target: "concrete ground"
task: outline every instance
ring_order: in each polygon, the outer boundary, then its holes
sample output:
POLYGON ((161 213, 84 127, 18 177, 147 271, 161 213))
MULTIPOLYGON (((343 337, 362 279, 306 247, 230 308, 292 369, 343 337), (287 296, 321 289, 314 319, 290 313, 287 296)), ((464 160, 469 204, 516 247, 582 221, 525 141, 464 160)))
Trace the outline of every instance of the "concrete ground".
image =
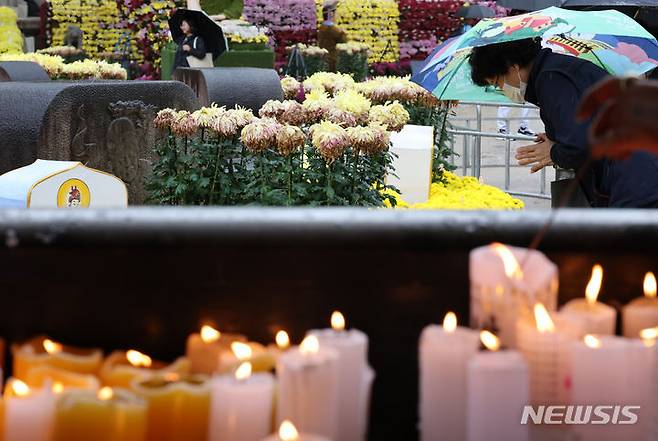
MULTIPOLYGON (((505 190, 505 163, 506 141, 492 137, 482 137, 481 178, 485 183, 505 190)), ((541 172, 530 174, 530 166, 517 166, 514 157, 517 148, 532 143, 528 141, 511 141, 510 146, 511 153, 510 158, 510 184, 508 192, 540 193, 542 177, 541 172)), ((470 124, 474 129, 476 114, 475 106, 469 105, 459 105, 455 110, 456 115, 453 120, 453 124, 465 127, 466 123, 463 118, 471 119, 470 124)), ((482 123, 483 131, 493 134, 497 133, 497 107, 487 107, 482 107, 482 123)), ((456 135, 454 141, 454 149, 456 153, 463 156, 455 157, 455 165, 459 166, 456 172, 460 175, 472 175, 469 159, 469 168, 464 172, 463 165, 464 136, 456 135)), ((550 199, 519 196, 525 203, 527 209, 550 209, 550 199)), ((522 109, 512 108, 508 116, 510 118, 508 130, 511 134, 516 134, 519 127, 522 109)), ((537 133, 543 132, 543 124, 539 119, 538 110, 532 109, 529 115, 529 125, 532 130, 537 133)), ((550 197, 550 183, 555 177, 555 170, 551 167, 547 167, 543 178, 545 185, 544 193, 550 197)))

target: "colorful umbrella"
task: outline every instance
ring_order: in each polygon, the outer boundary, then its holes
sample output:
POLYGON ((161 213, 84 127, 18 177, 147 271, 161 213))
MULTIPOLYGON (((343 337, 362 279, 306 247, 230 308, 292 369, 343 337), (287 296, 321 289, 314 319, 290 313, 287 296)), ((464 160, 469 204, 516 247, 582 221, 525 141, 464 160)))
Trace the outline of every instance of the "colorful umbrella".
POLYGON ((448 40, 435 49, 411 80, 429 90, 441 100, 465 100, 499 102, 510 102, 500 91, 494 88, 482 88, 472 83, 468 59, 473 47, 529 38, 542 37, 543 46, 557 52, 589 60, 616 75, 639 75, 658 67, 658 42, 654 37, 631 18, 614 10, 581 12, 552 7, 543 10, 517 16, 483 20, 463 35, 448 40), (606 34, 600 33, 603 28, 606 34))

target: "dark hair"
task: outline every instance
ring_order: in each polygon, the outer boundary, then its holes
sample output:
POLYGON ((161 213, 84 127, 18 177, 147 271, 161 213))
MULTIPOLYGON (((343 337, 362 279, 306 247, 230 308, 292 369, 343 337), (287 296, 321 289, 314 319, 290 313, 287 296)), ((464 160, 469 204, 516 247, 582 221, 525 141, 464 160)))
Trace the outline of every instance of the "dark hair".
POLYGON ((196 32, 196 26, 194 22, 194 21, 189 18, 185 18, 180 22, 182 23, 183 21, 187 23, 190 28, 190 32, 193 34, 197 33, 196 32))
POLYGON ((517 65, 525 67, 531 64, 541 50, 541 39, 523 39, 519 40, 476 47, 472 51, 469 61, 472 72, 471 77, 473 82, 477 85, 483 87, 488 85, 486 78, 493 78, 505 74, 512 65, 517 65))

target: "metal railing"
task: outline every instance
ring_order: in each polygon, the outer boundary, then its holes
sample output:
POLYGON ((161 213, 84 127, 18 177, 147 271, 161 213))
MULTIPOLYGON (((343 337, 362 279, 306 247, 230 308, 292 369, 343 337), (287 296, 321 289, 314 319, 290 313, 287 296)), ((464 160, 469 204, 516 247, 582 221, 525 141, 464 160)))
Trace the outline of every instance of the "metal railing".
MULTIPOLYGON (((531 143, 535 141, 536 137, 518 134, 491 132, 483 131, 483 121, 498 121, 498 117, 483 117, 483 107, 500 107, 500 104, 477 102, 460 102, 460 106, 474 106, 475 117, 456 117, 450 118, 451 127, 447 130, 451 137, 451 143, 452 151, 455 152, 455 145, 459 136, 462 141, 461 165, 456 164, 456 153, 451 158, 452 164, 461 168, 463 175, 468 175, 480 178, 483 167, 490 168, 504 168, 504 190, 512 195, 533 198, 550 200, 551 196, 547 190, 546 179, 546 167, 539 172, 539 192, 528 191, 524 189, 512 188, 512 169, 522 167, 512 163, 512 141, 527 141, 531 143), (504 162, 500 164, 482 164, 482 138, 488 139, 493 138, 505 140, 504 162)), ((539 120, 538 115, 528 115, 528 117, 506 117, 502 119, 508 129, 511 127, 510 122, 518 120, 539 120)), ((536 106, 510 103, 503 106, 518 109, 527 109, 537 110, 536 106)))

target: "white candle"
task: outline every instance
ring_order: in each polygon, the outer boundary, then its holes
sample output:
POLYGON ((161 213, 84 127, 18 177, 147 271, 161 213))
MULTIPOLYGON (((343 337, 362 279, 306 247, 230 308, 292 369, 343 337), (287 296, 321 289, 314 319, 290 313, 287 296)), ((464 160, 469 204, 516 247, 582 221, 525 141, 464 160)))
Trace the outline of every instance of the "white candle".
POLYGON ((301 345, 286 352, 279 357, 276 368, 279 386, 277 413, 277 421, 289 420, 294 421, 298 428, 303 432, 318 434, 333 439, 337 439, 339 400, 339 357, 336 351, 331 349, 320 346, 317 337, 310 335, 305 338, 301 345))
POLYGON ((558 274, 557 267, 539 251, 520 248, 508 247, 498 243, 473 250, 470 255, 471 318, 469 323, 473 329, 491 329, 498 334, 503 344, 509 348, 516 348, 516 320, 521 315, 531 313, 534 304, 540 302, 551 312, 557 309, 558 274))
POLYGON ((368 347, 368 338, 365 333, 355 329, 345 330, 345 318, 340 312, 336 311, 331 316, 331 329, 313 330, 309 334, 317 337, 321 347, 331 348, 337 352, 339 368, 339 403, 337 439, 348 441, 357 441, 365 439, 369 409, 370 386, 374 377, 368 365, 367 357, 368 347))
POLYGON ((466 432, 466 368, 468 361, 479 350, 479 332, 462 327, 457 327, 457 320, 454 313, 447 313, 442 326, 431 325, 425 328, 421 334, 419 350, 420 370, 419 391, 420 433, 422 441, 432 441, 440 439, 453 440, 464 440, 466 432))
POLYGON ((4 441, 50 441, 53 435, 55 416, 55 409, 57 397, 47 382, 42 389, 32 389, 20 380, 10 379, 7 384, 5 392, 5 424, 4 441))
MULTIPOLYGON (((584 339, 571 344, 572 386, 572 400, 573 404, 596 406, 609 406, 596 412, 592 411, 590 423, 573 426, 581 441, 643 440, 646 433, 649 408, 651 375, 655 361, 655 347, 639 340, 633 340, 616 337, 587 335, 584 339), (619 424, 620 421, 629 421, 628 417, 621 412, 621 407, 626 405, 641 406, 633 411, 638 417, 637 424, 619 424), (604 418, 599 412, 607 416, 609 422, 605 424, 601 422, 604 418)), ((581 415, 587 413, 586 409, 581 409, 581 415)))
POLYGON ((293 424, 288 420, 284 420, 279 429, 278 433, 274 434, 263 439, 262 441, 331 441, 330 439, 319 435, 307 433, 299 433, 293 424))
POLYGON ((603 268, 599 265, 595 265, 592 271, 592 275, 586 289, 586 297, 572 300, 565 304, 561 311, 564 317, 570 320, 581 321, 585 334, 612 335, 615 333, 616 315, 616 309, 597 301, 598 295, 601 287, 603 275, 603 268))
POLYGON ((569 361, 569 342, 575 339, 561 329, 561 321, 558 315, 554 320, 542 304, 538 302, 534 309, 534 320, 520 318, 518 322, 518 346, 528 365, 530 377, 530 389, 531 405, 563 405, 569 401, 569 385, 568 381, 569 371, 568 365, 569 361))
POLYGON ((272 416, 274 381, 273 376, 268 373, 251 374, 251 366, 250 362, 245 362, 236 370, 235 375, 214 376, 211 382, 211 402, 208 441, 257 441, 267 436, 270 432, 272 421, 272 416))
POLYGON ((219 366, 219 357, 222 352, 230 349, 230 345, 235 341, 247 341, 243 335, 222 333, 208 325, 204 325, 201 329, 199 333, 194 333, 189 336, 187 342, 186 355, 190 362, 190 371, 194 374, 206 374, 210 375, 217 371, 219 366))
POLYGON ((644 284, 644 297, 638 298, 632 301, 622 309, 622 316, 623 336, 630 338, 638 338, 640 330, 653 327, 658 326, 658 298, 656 295, 656 279, 653 273, 650 272, 645 275, 644 284))
POLYGON ((481 352, 472 357, 467 366, 467 441, 484 441, 501 440, 528 441, 528 426, 520 424, 521 417, 524 406, 528 404, 529 396, 529 377, 527 365, 522 356, 519 352, 510 350, 500 351, 500 342, 493 334, 483 331, 481 335, 482 341, 490 350, 485 352, 481 352))

